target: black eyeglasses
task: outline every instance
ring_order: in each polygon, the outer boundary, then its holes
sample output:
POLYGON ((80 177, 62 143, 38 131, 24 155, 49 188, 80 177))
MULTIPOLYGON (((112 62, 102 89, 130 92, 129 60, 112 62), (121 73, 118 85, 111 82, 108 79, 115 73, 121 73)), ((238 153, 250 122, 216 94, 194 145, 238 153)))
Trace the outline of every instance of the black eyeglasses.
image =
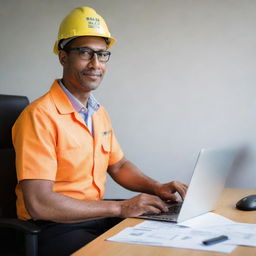
POLYGON ((78 51, 78 53, 81 59, 84 60, 91 60, 94 56, 96 54, 99 61, 104 63, 108 61, 110 57, 111 53, 111 52, 104 50, 94 51, 93 49, 85 47, 79 47, 75 48, 71 48, 63 49, 67 52, 74 51, 78 51))

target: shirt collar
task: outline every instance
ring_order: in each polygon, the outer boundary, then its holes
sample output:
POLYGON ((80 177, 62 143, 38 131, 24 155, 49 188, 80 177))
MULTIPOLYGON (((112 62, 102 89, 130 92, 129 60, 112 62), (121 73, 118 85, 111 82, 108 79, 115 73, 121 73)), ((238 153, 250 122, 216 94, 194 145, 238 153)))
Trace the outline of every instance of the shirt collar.
MULTIPOLYGON (((65 93, 69 99, 74 108, 77 112, 84 112, 85 106, 69 91, 64 85, 60 79, 59 82, 58 80, 60 86, 65 93)), ((93 95, 91 93, 88 99, 87 106, 88 111, 89 109, 92 111, 89 111, 95 113, 100 107, 100 105, 93 95)))

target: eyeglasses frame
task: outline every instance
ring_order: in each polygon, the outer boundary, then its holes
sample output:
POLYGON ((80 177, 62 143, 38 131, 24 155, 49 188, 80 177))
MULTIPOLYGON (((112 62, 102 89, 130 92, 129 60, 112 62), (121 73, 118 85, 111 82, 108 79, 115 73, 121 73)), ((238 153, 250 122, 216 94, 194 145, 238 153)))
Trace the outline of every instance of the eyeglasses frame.
POLYGON ((78 51, 79 53, 79 57, 83 60, 92 60, 95 55, 96 54, 99 61, 100 62, 104 63, 108 62, 110 58, 111 52, 106 50, 100 50, 96 51, 88 47, 76 47, 72 48, 64 48, 63 50, 67 52, 74 51, 78 51), (83 50, 89 50, 94 53, 93 54, 90 59, 85 59, 81 58, 80 51, 82 51, 83 50), (103 53, 101 52, 108 53, 108 59, 106 61, 102 61, 99 59, 99 55, 97 54, 103 53))

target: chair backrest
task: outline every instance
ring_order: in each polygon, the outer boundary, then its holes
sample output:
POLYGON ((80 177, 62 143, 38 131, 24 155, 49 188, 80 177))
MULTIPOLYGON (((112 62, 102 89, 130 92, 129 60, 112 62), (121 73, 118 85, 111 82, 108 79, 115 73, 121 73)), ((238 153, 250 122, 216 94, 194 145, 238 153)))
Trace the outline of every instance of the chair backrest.
POLYGON ((17 118, 25 107, 30 103, 27 97, 23 96, 4 95, 0 94, 0 217, 16 217, 16 204, 15 187, 17 183, 15 163, 15 152, 12 143, 11 130, 13 125, 17 118))

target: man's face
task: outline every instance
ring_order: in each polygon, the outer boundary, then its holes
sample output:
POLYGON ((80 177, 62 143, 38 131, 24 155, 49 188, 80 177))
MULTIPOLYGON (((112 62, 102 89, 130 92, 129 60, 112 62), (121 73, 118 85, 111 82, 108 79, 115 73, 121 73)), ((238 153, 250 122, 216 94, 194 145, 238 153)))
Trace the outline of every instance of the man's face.
MULTIPOLYGON (((91 60, 82 60, 78 52, 80 51, 74 50, 67 52, 61 50, 59 56, 60 61, 63 66, 63 78, 65 86, 75 95, 79 94, 82 92, 89 92, 98 88, 99 85, 103 78, 104 74, 106 70, 106 63, 99 61, 96 53, 91 60)), ((83 36, 84 37, 79 37, 71 41, 68 48, 73 48, 84 47, 89 48, 95 51, 107 50, 107 45, 104 39, 99 37, 95 37, 83 36)))

